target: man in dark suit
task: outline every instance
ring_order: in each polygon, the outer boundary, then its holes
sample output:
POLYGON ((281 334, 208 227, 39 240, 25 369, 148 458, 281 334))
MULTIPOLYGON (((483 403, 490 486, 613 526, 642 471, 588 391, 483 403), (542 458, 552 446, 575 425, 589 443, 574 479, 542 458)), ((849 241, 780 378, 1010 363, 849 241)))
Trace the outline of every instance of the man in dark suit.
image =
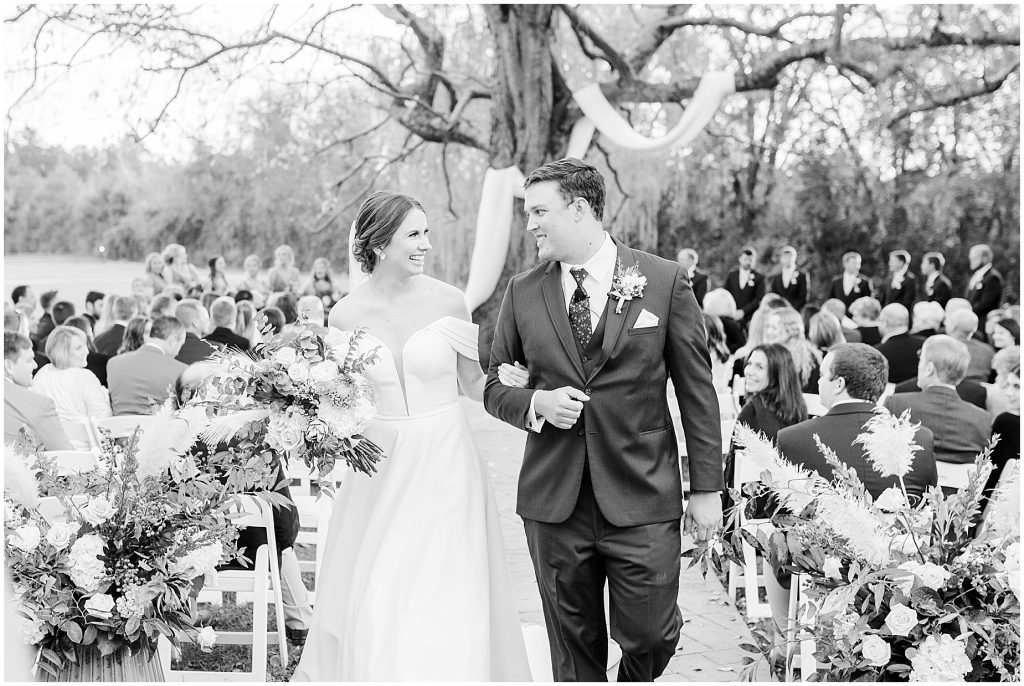
POLYGON ((928 252, 922 257, 921 272, 925 279, 923 292, 925 300, 939 303, 943 308, 952 296, 952 284, 942 271, 945 261, 944 255, 937 252, 928 252))
POLYGON ((940 332, 945 316, 945 311, 937 302, 929 301, 919 301, 913 305, 911 333, 925 339, 940 332))
POLYGON ((739 267, 729 272, 725 281, 725 288, 733 297, 736 302, 737 309, 743 312, 743 320, 747 326, 753 314, 759 306, 762 298, 766 292, 766 278, 754 268, 756 263, 756 250, 751 246, 744 246, 738 259, 739 267))
POLYGON ((122 342, 125 328, 129 320, 136 316, 138 312, 138 302, 134 297, 126 296, 116 296, 112 309, 113 325, 108 329, 95 337, 94 344, 96 351, 109 357, 115 357, 122 342))
POLYGON ((222 349, 236 350, 243 352, 249 350, 250 344, 246 338, 237 334, 233 331, 237 317, 237 306, 233 298, 226 296, 221 296, 210 305, 210 315, 214 328, 212 332, 205 336, 206 341, 222 349))
POLYGON ((666 395, 667 378, 673 379, 686 440, 692 493, 685 514, 684 531, 703 541, 720 527, 723 485, 720 422, 700 311, 684 270, 676 263, 632 249, 610 238, 603 228, 604 180, 595 168, 572 157, 540 167, 526 179, 527 230, 537 239, 539 265, 509 281, 496 324, 483 403, 489 414, 529 432, 519 481, 517 511, 523 519, 543 603, 555 680, 605 681, 607 642, 603 588, 608 580, 612 633, 624 651, 617 676, 620 681, 652 681, 660 675, 676 650, 681 622, 677 606, 682 490, 674 431, 666 395), (530 370, 532 388, 503 386, 497 375, 500 364, 522 360, 530 370), (625 404, 644 411, 622 411, 625 404))
POLYGON ((883 306, 890 304, 902 304, 909 312, 917 298, 917 287, 916 276, 909 269, 911 258, 910 253, 904 250, 895 250, 890 253, 888 263, 889 277, 883 290, 881 302, 883 306))
POLYGON ((862 297, 874 297, 874 289, 870 278, 860 272, 862 260, 861 255, 856 252, 846 252, 842 258, 844 273, 831 281, 827 297, 841 299, 849 312, 850 304, 862 297))
POLYGON ((56 325, 53 319, 52 308, 58 294, 57 290, 51 290, 43 293, 38 300, 43 313, 31 337, 35 344, 36 350, 41 352, 45 350, 45 341, 56 325))
POLYGON ((966 344, 970 357, 970 361, 965 379, 979 383, 984 383, 988 381, 992 370, 992 361, 995 351, 990 345, 978 340, 975 336, 979 323, 978 317, 969 309, 964 310, 957 310, 947 315, 946 320, 946 334, 966 344))
POLYGON ((185 326, 185 340, 175 359, 187 365, 210 358, 217 349, 201 338, 209 331, 210 316, 199 300, 187 298, 177 303, 173 314, 185 326))
POLYGON ((697 252, 690 248, 683 248, 677 253, 676 260, 682 266, 690 280, 691 285, 696 300, 699 306, 703 307, 703 300, 709 289, 709 275, 697 267, 699 256, 697 252))
POLYGON ((149 334, 140 349, 112 357, 107 364, 108 382, 113 415, 134 414, 151 414, 163 404, 173 391, 173 385, 188 366, 174 359, 185 339, 185 328, 175 317, 159 317, 153 320, 149 334))
MULTIPOLYGON (((900 486, 897 476, 883 477, 870 466, 864 447, 854 442, 873 415, 876 403, 884 391, 888 374, 886 360, 878 351, 864 344, 840 344, 830 349, 820 366, 819 389, 821 401, 829 410, 827 414, 780 430, 777 439, 780 452, 790 461, 815 471, 828 481, 834 478, 833 470, 817 447, 814 438, 816 433, 824 444, 833 450, 841 462, 854 469, 868 492, 876 498, 887 488, 900 486)), ((933 432, 921 426, 914 435, 914 442, 922 448, 916 453, 909 472, 903 477, 909 496, 920 497, 928 487, 937 485, 937 477, 933 445, 933 432)))
MULTIPOLYGON (((987 389, 979 383, 965 379, 954 387, 958 396, 963 400, 982 409, 987 409, 987 389)), ((915 393, 922 392, 916 376, 913 378, 896 385, 894 391, 895 394, 907 393, 915 393)))
POLYGON ((809 281, 806 273, 797 269, 796 265, 797 257, 797 252, 794 247, 787 245, 780 250, 780 271, 769 278, 768 291, 779 294, 787 300, 793 308, 800 312, 807 301, 807 296, 809 288, 809 281))
POLYGON ((966 290, 966 297, 971 304, 973 310, 978 316, 980 321, 984 321, 989 312, 998 308, 1002 300, 1003 282, 1002 275, 992 266, 992 252, 990 246, 983 244, 972 246, 969 252, 969 263, 973 272, 966 290))
POLYGON ((916 393, 896 394, 886 399, 885 406, 896 415, 910 409, 912 419, 931 429, 934 435, 935 460, 957 464, 972 463, 990 439, 992 418, 991 414, 960 398, 955 388, 963 379, 969 364, 969 354, 964 344, 944 334, 928 338, 922 347, 918 373, 918 382, 923 391, 916 393))
POLYGON ((73 449, 60 422, 53 399, 29 390, 36 365, 31 341, 20 334, 4 331, 4 403, 5 407, 4 438, 5 445, 12 443, 19 438, 20 429, 25 427, 32 438, 48 450, 69 450, 73 449))
POLYGON ((843 331, 845 342, 863 342, 861 334, 856 327, 856 321, 847 315, 847 308, 843 301, 836 298, 831 298, 824 301, 821 305, 821 311, 829 312, 839 320, 843 331))
POLYGON ((875 346, 888 361, 888 382, 898 384, 914 376, 918 367, 918 354, 925 340, 909 333, 909 313, 902 304, 891 304, 882 308, 879 320, 879 329, 882 335, 882 342, 875 346))
POLYGON ((102 314, 102 309, 105 297, 104 293, 97 291, 89 291, 86 296, 85 301, 85 306, 83 312, 83 316, 87 318, 94 327, 96 323, 100 318, 102 314))

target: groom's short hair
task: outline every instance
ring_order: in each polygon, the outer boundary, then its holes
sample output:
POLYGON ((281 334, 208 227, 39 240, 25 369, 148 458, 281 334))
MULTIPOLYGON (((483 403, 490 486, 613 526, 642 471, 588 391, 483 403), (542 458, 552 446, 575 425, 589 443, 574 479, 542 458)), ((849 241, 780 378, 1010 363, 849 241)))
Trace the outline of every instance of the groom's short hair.
POLYGON ((537 183, 552 181, 557 182, 558 192, 567 205, 577 198, 581 198, 587 201, 596 220, 602 221, 605 199, 605 186, 603 176, 596 168, 576 158, 569 157, 548 163, 534 170, 525 180, 524 187, 528 188, 537 183))

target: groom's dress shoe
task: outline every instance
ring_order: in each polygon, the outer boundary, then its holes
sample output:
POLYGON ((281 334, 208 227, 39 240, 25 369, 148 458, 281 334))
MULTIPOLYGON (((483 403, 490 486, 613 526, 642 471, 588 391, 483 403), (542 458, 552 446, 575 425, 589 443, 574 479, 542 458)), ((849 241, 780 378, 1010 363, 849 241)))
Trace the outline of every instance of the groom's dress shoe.
POLYGON ((302 646, 305 644, 308 634, 308 629, 301 629, 290 627, 286 627, 285 630, 287 640, 297 646, 302 646))

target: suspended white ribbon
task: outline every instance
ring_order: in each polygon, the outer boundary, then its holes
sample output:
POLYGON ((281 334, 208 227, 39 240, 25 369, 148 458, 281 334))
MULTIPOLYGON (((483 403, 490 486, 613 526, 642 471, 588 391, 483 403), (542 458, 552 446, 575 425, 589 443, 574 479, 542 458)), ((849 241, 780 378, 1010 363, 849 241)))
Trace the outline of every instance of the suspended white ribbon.
POLYGON ((513 213, 513 202, 516 197, 523 197, 525 177, 517 167, 513 166, 499 170, 491 169, 486 170, 481 193, 470 270, 465 292, 467 307, 471 311, 486 301, 494 291, 505 263, 510 242, 513 213))

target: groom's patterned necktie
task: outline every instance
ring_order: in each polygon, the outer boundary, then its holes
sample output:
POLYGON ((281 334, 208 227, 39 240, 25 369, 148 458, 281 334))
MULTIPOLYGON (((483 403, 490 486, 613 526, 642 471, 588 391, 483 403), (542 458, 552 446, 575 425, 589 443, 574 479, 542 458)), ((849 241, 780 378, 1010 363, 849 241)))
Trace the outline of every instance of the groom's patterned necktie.
POLYGON ((590 311, 590 299, 583 285, 587 272, 583 267, 573 267, 569 271, 578 285, 571 298, 569 306, 569 318, 573 333, 582 348, 586 348, 592 335, 592 325, 590 311))

